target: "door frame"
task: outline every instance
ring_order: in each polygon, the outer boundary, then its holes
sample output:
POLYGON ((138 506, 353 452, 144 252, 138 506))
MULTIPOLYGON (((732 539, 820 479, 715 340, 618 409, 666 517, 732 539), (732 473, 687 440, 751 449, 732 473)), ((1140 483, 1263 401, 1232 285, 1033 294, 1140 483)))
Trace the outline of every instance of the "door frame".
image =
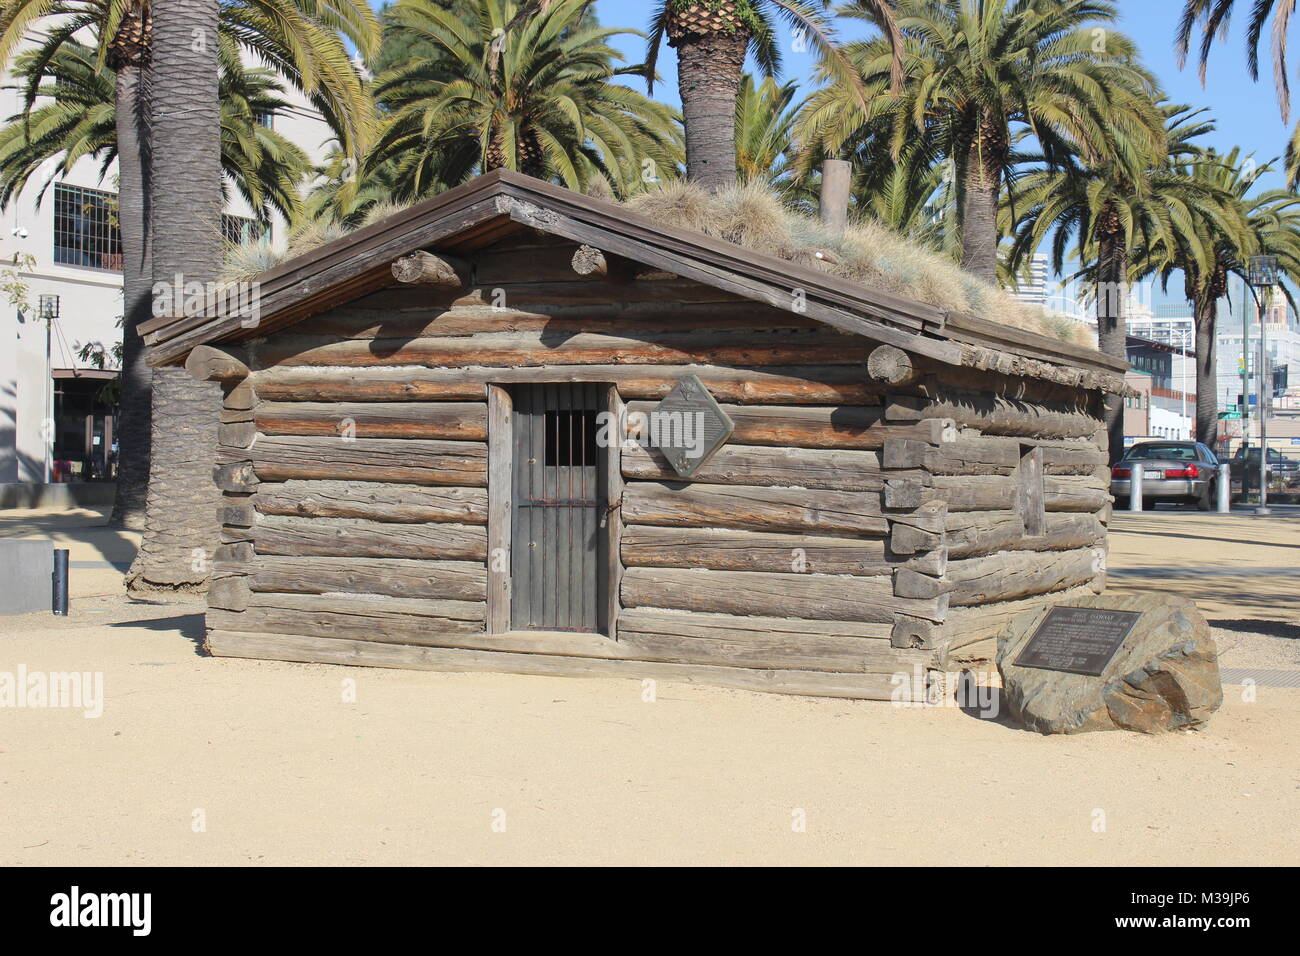
MULTIPOLYGON (((489 634, 537 635, 546 632, 514 630, 511 612, 512 592, 513 433, 514 403, 508 384, 489 383, 487 387, 488 421, 488 488, 486 630, 489 634)), ((605 450, 607 510, 603 523, 606 539, 605 594, 597 598, 605 602, 605 637, 616 640, 618 617, 621 606, 619 598, 623 568, 620 552, 623 527, 621 508, 624 486, 621 463, 621 437, 626 434, 626 406, 613 383, 593 383, 603 385, 604 409, 616 424, 612 434, 615 438, 605 450)), ((540 378, 519 385, 570 384, 562 380, 540 378)))

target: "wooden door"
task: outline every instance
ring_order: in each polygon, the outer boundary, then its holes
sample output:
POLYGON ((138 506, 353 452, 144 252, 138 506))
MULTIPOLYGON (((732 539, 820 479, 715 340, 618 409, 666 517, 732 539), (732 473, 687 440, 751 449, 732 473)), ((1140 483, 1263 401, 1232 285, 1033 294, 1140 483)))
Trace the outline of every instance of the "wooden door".
POLYGON ((606 513, 608 501, 605 461, 609 450, 598 446, 598 416, 603 407, 604 387, 590 384, 522 385, 513 389, 513 493, 511 559, 511 616, 513 629, 600 632, 606 625, 606 513))

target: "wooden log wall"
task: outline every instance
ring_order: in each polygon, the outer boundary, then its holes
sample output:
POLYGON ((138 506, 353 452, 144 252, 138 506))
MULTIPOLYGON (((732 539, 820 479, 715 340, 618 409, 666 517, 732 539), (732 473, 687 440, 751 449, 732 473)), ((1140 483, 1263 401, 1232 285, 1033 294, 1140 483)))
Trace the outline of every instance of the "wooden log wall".
POLYGON ((223 543, 214 572, 208 642, 217 653, 359 663, 550 673, 690 674, 733 686, 855 697, 898 697, 894 675, 949 660, 956 620, 980 605, 1006 607, 1100 581, 1108 501, 1096 397, 1052 383, 929 367, 922 359, 903 385, 870 380, 865 371, 873 343, 673 277, 642 277, 618 282, 573 273, 574 245, 542 242, 467 256, 471 287, 451 290, 416 285, 386 290, 303 322, 239 353, 251 372, 227 383, 221 456, 223 543), (488 616, 496 543, 489 540, 489 387, 565 381, 610 383, 633 423, 622 451, 611 571, 618 611, 617 637, 512 633, 488 616), (681 481, 657 452, 639 444, 634 422, 688 373, 698 376, 737 424, 733 438, 688 481, 681 481), (1028 537, 1020 509, 1023 455, 1034 448, 1042 463, 1043 533, 1028 537))

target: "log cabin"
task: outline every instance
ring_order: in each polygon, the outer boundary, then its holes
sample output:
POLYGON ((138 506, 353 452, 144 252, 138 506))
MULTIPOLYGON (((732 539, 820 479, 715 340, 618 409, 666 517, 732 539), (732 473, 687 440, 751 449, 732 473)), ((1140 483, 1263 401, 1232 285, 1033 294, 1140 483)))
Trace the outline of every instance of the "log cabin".
POLYGON ((1122 390, 1125 365, 1088 348, 875 290, 513 173, 496 171, 427 200, 261 274, 256 321, 222 306, 157 317, 143 329, 151 365, 184 365, 197 380, 220 382, 225 395, 216 476, 222 527, 208 598, 206 649, 218 656, 441 670, 693 681, 781 693, 898 700, 942 672, 988 660, 999 628, 1017 612, 1104 589, 1109 499, 1104 395, 1122 390))

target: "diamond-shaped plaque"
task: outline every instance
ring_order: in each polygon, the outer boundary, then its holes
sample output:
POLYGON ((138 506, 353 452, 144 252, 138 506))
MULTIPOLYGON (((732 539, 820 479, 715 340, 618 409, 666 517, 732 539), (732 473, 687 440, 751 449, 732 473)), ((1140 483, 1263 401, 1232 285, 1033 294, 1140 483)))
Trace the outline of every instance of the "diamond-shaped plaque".
POLYGON ((651 441, 661 452, 676 472, 683 477, 689 477, 729 439, 734 430, 734 424, 695 375, 683 377, 652 413, 649 424, 651 441))

